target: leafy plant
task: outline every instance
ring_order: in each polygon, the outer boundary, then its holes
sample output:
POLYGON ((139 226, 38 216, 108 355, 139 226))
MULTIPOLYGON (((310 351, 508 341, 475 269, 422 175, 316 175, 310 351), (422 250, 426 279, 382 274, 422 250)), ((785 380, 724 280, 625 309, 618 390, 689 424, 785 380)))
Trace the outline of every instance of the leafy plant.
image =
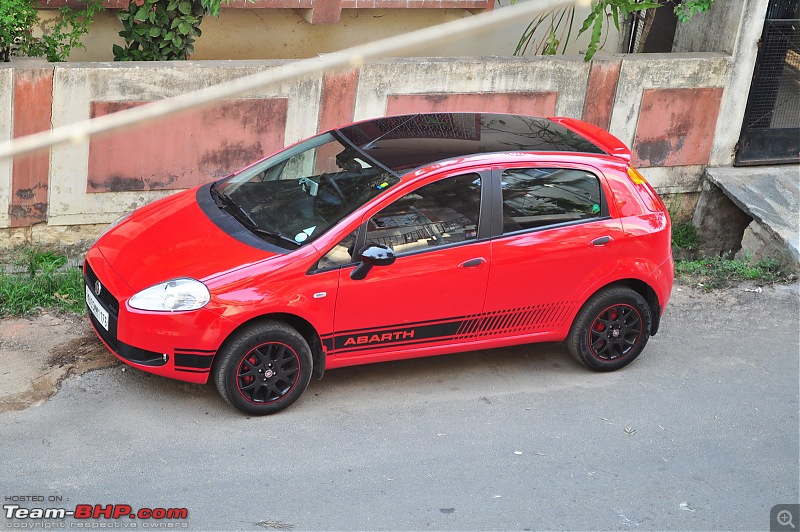
POLYGON ((559 46, 563 44, 561 53, 565 53, 572 31, 574 19, 574 6, 569 6, 542 13, 539 17, 531 21, 523 33, 514 52, 514 55, 524 55, 532 43, 534 35, 543 25, 547 25, 547 36, 534 46, 533 53, 537 55, 554 55, 558 53, 559 46), (560 29, 565 19, 569 22, 566 28, 560 29))
POLYGON ((36 246, 25 246, 12 249, 4 257, 0 257, 0 316, 29 314, 39 309, 48 308, 77 313, 83 312, 83 275, 79 268, 67 268, 67 256, 36 246))
POLYGON ((679 22, 688 22, 695 15, 707 11, 712 7, 714 0, 685 0, 681 3, 676 5, 674 9, 677 18, 679 22))
MULTIPOLYGON (((572 36, 575 14, 574 7, 563 7, 547 11, 531 21, 522 34, 515 49, 514 55, 522 55, 531 49, 535 54, 548 55, 556 55, 560 49, 563 54, 572 36), (534 36, 539 28, 547 28, 546 35, 537 43, 533 43, 534 36)), ((606 44, 601 42, 607 21, 611 19, 619 32, 621 22, 635 12, 662 7, 665 3, 661 0, 652 1, 644 0, 594 0, 591 10, 578 31, 578 35, 591 31, 589 44, 584 59, 589 62, 599 49, 606 44)), ((686 0, 680 3, 670 1, 675 4, 674 10, 679 21, 686 22, 696 14, 709 10, 715 0, 686 0)), ((519 0, 511 0, 512 5, 519 0)), ((609 32, 605 31, 606 39, 609 32)))
POLYGON ((88 32, 95 14, 103 9, 101 0, 82 0, 86 7, 78 11, 68 7, 59 8, 59 15, 56 19, 46 22, 41 20, 31 0, 1 0, 0 5, 0 61, 9 61, 12 56, 44 57, 51 62, 66 60, 74 48, 85 48, 81 41, 82 37, 88 32), (33 29, 37 29, 41 36, 36 36, 33 29))
POLYGON ((94 19, 94 15, 103 9, 101 0, 85 1, 86 6, 83 10, 77 11, 65 6, 59 9, 60 17, 49 23, 39 23, 43 30, 43 34, 39 41, 39 46, 41 47, 42 55, 52 62, 59 61, 66 61, 73 48, 86 48, 80 40, 88 32, 94 19))
POLYGON ((590 61, 595 54, 598 48, 602 34, 603 26, 607 18, 611 16, 618 32, 620 28, 620 17, 626 18, 632 13, 648 9, 654 9, 661 6, 660 3, 635 0, 599 0, 594 5, 593 9, 584 21, 578 33, 579 36, 591 28, 591 35, 590 42, 585 55, 585 61, 590 61))
POLYGON ((698 249, 700 242, 700 238, 696 227, 690 222, 680 222, 674 224, 672 230, 672 242, 673 246, 678 248, 692 251, 696 251, 698 249))
POLYGON ((31 5, 30 0, 3 0, 0 4, 0 61, 8 62, 11 56, 19 54, 26 55, 35 42, 32 32, 32 27, 38 23, 38 17, 36 9, 31 5))
POLYGON ((194 40, 201 35, 200 25, 205 15, 218 16, 221 0, 144 0, 140 2, 131 2, 126 10, 121 11, 118 15, 124 29, 118 34, 125 39, 125 46, 114 45, 113 50, 115 61, 136 61, 180 60, 187 59, 194 51, 194 40))
POLYGON ((764 259, 759 261, 745 260, 732 260, 718 257, 696 260, 675 262, 675 277, 682 282, 698 286, 708 290, 719 288, 725 288, 744 281, 752 281, 760 285, 789 281, 795 278, 783 270, 777 261, 770 259, 764 259))

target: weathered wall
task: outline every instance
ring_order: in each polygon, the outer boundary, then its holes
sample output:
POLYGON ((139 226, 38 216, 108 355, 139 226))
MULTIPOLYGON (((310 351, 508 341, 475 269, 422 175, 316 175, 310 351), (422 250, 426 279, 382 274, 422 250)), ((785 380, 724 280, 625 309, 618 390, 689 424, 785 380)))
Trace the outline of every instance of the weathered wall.
MULTIPOLYGON (((0 142, 11 140, 12 132, 11 128, 13 108, 13 70, 9 68, 4 69, 0 68, 0 142)), ((0 228, 9 227, 9 215, 10 195, 12 184, 12 161, 8 159, 0 159, 0 228)))
MULTIPOLYGON (((51 226, 106 222, 169 191, 186 188, 224 175, 231 170, 316 132, 321 94, 321 79, 306 82, 269 88, 251 94, 246 98, 148 125, 106 138, 96 138, 83 144, 58 147, 52 149, 50 179, 52 190, 48 222, 51 226)), ((246 63, 181 62, 177 63, 78 64, 56 67, 53 94, 52 122, 55 127, 90 118, 94 109, 96 113, 160 99, 276 67, 277 62, 246 63)))
MULTIPOLYGON (((714 53, 697 54, 616 56, 586 64, 581 58, 387 59, 347 72, 321 76, 302 82, 260 90, 243 98, 90 141, 60 147, 9 163, 0 161, 0 225, 8 236, 27 229, 35 238, 80 239, 128 211, 177 190, 208 181, 318 131, 353 121, 382 115, 422 111, 488 111, 578 117, 607 128, 633 148, 634 161, 661 192, 699 192, 703 171, 714 151, 732 153, 733 144, 723 145, 715 132, 726 119, 720 112, 730 97, 728 87, 733 69, 732 57, 714 53)), ((276 67, 281 61, 55 64, 40 62, 0 66, 0 139, 51 123, 55 127, 276 67)))

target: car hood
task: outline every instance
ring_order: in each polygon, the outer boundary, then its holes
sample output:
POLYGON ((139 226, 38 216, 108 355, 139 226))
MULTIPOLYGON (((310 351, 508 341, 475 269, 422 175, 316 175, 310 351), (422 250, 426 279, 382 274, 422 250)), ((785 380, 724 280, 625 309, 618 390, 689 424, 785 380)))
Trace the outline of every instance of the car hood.
POLYGON ((171 279, 185 277, 203 280, 225 272, 275 256, 272 252, 247 245, 230 236, 212 222, 199 206, 196 197, 197 189, 191 189, 162 199, 133 212, 129 217, 102 236, 96 245, 111 267, 128 285, 135 292, 171 279))

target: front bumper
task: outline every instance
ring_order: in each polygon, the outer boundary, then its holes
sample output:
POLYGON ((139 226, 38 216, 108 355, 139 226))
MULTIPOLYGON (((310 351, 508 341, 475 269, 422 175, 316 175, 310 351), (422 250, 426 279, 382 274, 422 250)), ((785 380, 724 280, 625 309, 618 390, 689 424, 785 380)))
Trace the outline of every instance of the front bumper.
POLYGON ((87 255, 84 267, 85 289, 91 291, 95 301, 108 315, 108 319, 99 319, 90 309, 88 313, 90 321, 97 335, 114 355, 126 364, 151 373, 187 382, 204 383, 208 381, 213 360, 223 340, 235 327, 230 321, 205 308, 194 311, 169 313, 140 311, 127 307, 127 300, 133 295, 133 291, 113 270, 99 251, 93 248, 87 255))

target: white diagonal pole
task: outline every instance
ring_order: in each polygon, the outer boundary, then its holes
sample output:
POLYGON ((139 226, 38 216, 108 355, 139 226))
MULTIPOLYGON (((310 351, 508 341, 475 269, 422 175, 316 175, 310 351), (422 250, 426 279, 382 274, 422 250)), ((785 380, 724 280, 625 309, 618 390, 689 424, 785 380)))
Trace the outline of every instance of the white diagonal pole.
MULTIPOLYGON (((231 98, 270 85, 293 81, 312 75, 343 68, 356 68, 369 60, 446 42, 457 36, 471 33, 476 35, 520 20, 542 11, 576 3, 574 0, 530 0, 492 11, 362 45, 314 58, 293 62, 269 71, 255 74, 129 109, 0 143, 0 160, 28 153, 51 146, 83 142, 92 136, 151 121, 181 112, 209 105, 217 101, 231 98)), ((576 2, 588 4, 589 0, 576 2)))

